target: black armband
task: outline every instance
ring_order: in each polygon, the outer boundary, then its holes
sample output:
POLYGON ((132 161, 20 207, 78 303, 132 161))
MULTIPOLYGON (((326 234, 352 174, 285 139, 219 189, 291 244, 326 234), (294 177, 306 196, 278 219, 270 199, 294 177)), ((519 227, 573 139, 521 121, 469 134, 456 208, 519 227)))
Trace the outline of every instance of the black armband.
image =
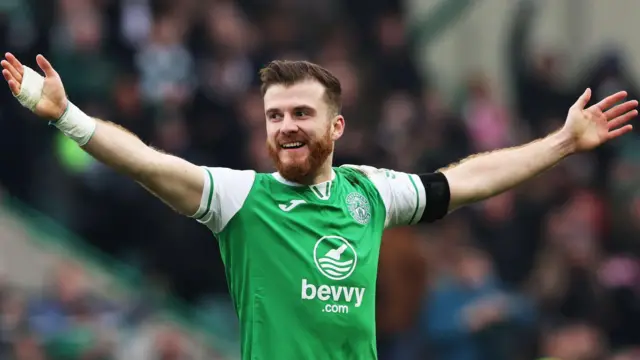
POLYGON ((448 181, 445 175, 439 172, 418 175, 425 189, 426 199, 426 205, 422 216, 418 223, 430 223, 443 218, 448 212, 450 201, 450 190, 448 181))

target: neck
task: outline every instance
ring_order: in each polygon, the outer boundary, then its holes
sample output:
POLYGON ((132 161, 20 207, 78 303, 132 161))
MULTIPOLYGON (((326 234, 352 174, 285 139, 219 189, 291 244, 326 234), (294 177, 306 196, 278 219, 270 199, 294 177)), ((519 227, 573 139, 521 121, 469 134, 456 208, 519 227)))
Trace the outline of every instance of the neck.
POLYGON ((318 184, 332 180, 332 172, 333 154, 331 154, 325 160, 323 164, 304 178, 297 181, 299 184, 306 185, 313 185, 318 184))

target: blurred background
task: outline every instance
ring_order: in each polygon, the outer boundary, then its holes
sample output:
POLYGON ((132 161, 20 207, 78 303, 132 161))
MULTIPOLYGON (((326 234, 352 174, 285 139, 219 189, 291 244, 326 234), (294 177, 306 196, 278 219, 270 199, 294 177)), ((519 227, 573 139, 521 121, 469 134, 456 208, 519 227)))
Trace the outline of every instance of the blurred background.
MULTIPOLYGON (((342 80, 348 130, 337 146, 336 163, 364 164, 413 172, 431 171, 470 154, 523 143, 559 128, 569 107, 588 85, 598 99, 622 88, 637 97, 640 75, 639 2, 628 0, 180 0, 0 0, 0 49, 11 51, 31 67, 38 52, 47 55, 62 77, 70 98, 89 114, 122 124, 151 145, 203 165, 272 171, 264 149, 265 133, 257 71, 272 58, 308 59, 326 66, 342 80)), ((385 234, 380 262, 377 320, 380 360, 514 360, 551 356, 566 360, 640 360, 640 140, 635 132, 590 154, 576 156, 515 190, 460 211, 431 226, 393 229, 385 234)), ((237 325, 215 239, 195 221, 177 215, 133 183, 92 160, 61 135, 19 106, 6 88, 0 95, 0 360, 236 359, 239 352, 237 325)))

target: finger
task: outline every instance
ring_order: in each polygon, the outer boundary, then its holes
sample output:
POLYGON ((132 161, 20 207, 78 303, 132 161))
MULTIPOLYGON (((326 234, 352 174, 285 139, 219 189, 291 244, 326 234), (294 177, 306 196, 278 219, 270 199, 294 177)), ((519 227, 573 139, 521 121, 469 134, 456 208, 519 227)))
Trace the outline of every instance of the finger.
POLYGON ((623 127, 609 132, 608 135, 608 139, 610 140, 619 137, 632 131, 633 129, 632 125, 627 125, 623 127))
POLYGON ((638 115, 638 111, 636 110, 632 110, 620 116, 619 116, 608 122, 608 128, 609 130, 618 128, 632 119, 638 115))
POLYGON ((606 110, 623 100, 627 97, 627 92, 625 91, 621 91, 616 93, 605 98, 598 103, 592 106, 592 107, 597 108, 604 112, 606 110))
POLYGON ((14 95, 15 95, 19 94, 20 90, 20 84, 14 79, 12 75, 8 70, 4 69, 2 72, 3 76, 8 83, 10 89, 14 95))
POLYGON ((24 73, 24 69, 23 66, 19 60, 11 53, 6 53, 5 56, 6 58, 14 67, 19 73, 21 76, 21 78, 24 73))
POLYGON ((48 60, 42 55, 37 55, 36 60, 39 66, 42 70, 44 73, 46 77, 53 77, 57 76, 57 74, 48 60))
POLYGON ((576 102, 573 107, 579 110, 583 110, 585 108, 589 101, 591 97, 591 89, 587 88, 584 93, 580 96, 576 102))
POLYGON ((8 84, 10 89, 14 95, 18 95, 20 93, 21 89, 21 85, 17 81, 11 80, 7 82, 9 83, 8 84))
POLYGON ((604 113, 608 121, 609 120, 614 119, 634 109, 638 106, 638 101, 634 100, 632 100, 615 106, 604 113))
POLYGON ((14 78, 10 71, 6 70, 8 69, 3 69, 2 72, 3 76, 7 82, 8 81, 13 80, 14 78))
POLYGON ((2 60, 0 63, 4 69, 8 70, 12 75, 14 79, 20 83, 22 82, 22 76, 15 67, 6 60, 2 60))

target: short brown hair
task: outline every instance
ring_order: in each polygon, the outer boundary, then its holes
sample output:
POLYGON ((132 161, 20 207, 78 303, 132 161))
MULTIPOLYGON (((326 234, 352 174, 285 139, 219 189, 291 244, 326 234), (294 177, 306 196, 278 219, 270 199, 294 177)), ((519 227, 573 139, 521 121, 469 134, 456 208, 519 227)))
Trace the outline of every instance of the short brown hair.
POLYGON ((263 97, 270 86, 277 85, 281 85, 290 86, 306 80, 315 80, 325 87, 325 98, 330 107, 334 109, 336 113, 340 113, 342 104, 341 96, 342 92, 340 81, 326 69, 319 65, 306 61, 275 60, 260 70, 261 90, 263 97))

